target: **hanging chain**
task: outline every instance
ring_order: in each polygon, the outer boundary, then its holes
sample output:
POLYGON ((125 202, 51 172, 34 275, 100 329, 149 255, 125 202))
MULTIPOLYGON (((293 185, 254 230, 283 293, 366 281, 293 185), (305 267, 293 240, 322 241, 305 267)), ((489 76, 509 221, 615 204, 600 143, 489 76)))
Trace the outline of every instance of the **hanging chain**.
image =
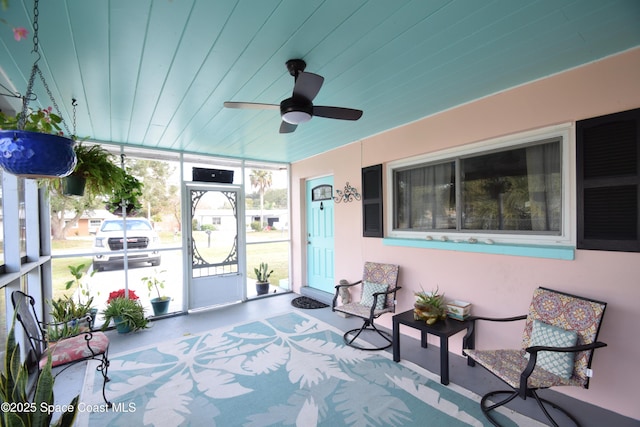
MULTIPOLYGON (((62 114, 49 87, 44 78, 41 71, 37 65, 33 66, 36 68, 45 89, 47 93, 58 116, 62 117, 62 114)), ((62 120, 61 124, 62 123, 68 135, 72 135, 67 125, 65 120, 62 120)))
POLYGON ((76 140, 76 120, 77 100, 74 98, 72 98, 73 116, 73 120, 72 124, 73 130, 72 139, 76 140))
POLYGON ((28 104, 30 100, 35 100, 36 98, 32 91, 36 73, 39 71, 37 64, 40 58, 38 50, 38 30, 39 26, 38 21, 39 12, 38 5, 38 0, 34 0, 34 6, 33 13, 34 17, 33 22, 33 48, 32 52, 36 54, 37 56, 31 71, 30 77, 28 82, 27 89, 25 96, 23 97, 22 110, 18 124, 18 129, 23 129, 26 123, 28 110, 28 104))
POLYGON ((33 22, 33 27, 34 31, 33 36, 33 44, 34 46, 32 52, 38 54, 38 58, 36 59, 36 63, 40 57, 38 51, 38 30, 39 26, 38 21, 39 13, 38 4, 38 0, 34 0, 34 8, 33 13, 34 17, 33 22))
MULTIPOLYGON (((62 118, 62 114, 42 73, 38 66, 38 61, 40 60, 38 32, 39 26, 38 20, 39 16, 38 0, 34 0, 33 19, 33 48, 32 53, 36 53, 36 58, 33 65, 27 88, 27 92, 23 98, 22 112, 18 124, 18 129, 23 129, 26 123, 28 111, 28 103, 37 99, 36 95, 32 92, 36 74, 39 76, 58 116, 62 118)), ((73 123, 74 131, 72 135, 64 119, 62 122, 67 134, 75 136, 75 98, 74 101, 74 125, 73 123)))

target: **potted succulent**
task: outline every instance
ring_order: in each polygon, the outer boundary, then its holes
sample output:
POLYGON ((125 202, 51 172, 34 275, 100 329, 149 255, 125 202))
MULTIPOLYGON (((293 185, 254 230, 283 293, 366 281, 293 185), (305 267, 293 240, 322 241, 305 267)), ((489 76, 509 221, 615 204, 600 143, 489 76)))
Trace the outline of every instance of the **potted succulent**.
POLYGON ((63 136, 60 126, 62 118, 52 112, 51 107, 45 109, 31 110, 25 109, 26 113, 24 117, 22 112, 14 116, 9 116, 0 111, 0 166, 9 173, 28 178, 51 178, 68 176, 74 169, 77 160, 74 150, 75 140, 63 136))
POLYGON ((162 295, 161 296, 160 289, 164 289, 165 279, 159 278, 159 274, 163 274, 167 271, 165 270, 158 272, 154 270, 154 274, 141 278, 142 282, 146 284, 149 291, 150 298, 154 289, 157 294, 157 297, 151 298, 150 301, 154 312, 154 316, 158 316, 166 314, 168 311, 169 304, 171 300, 170 296, 162 295))
POLYGON ((102 313, 105 319, 102 330, 107 330, 112 319, 119 333, 126 333, 143 329, 148 327, 148 321, 144 314, 144 307, 139 303, 139 298, 132 289, 128 291, 128 298, 124 289, 111 292, 107 301, 107 307, 102 313))
POLYGON ((423 290, 415 293, 416 299, 414 306, 414 320, 424 320, 429 325, 433 324, 437 321, 446 319, 446 306, 444 298, 444 294, 439 294, 438 288, 434 291, 428 293, 423 290))
POLYGON ((269 289, 269 278, 273 271, 274 270, 269 270, 267 263, 261 262, 258 268, 254 268, 254 272, 256 276, 256 291, 258 295, 268 294, 269 289))

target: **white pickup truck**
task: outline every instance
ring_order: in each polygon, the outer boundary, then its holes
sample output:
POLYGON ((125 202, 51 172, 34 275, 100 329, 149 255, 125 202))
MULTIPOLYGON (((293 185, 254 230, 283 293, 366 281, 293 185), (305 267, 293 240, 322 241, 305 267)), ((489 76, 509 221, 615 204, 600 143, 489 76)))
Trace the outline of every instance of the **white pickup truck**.
MULTIPOLYGON (((143 218, 127 218, 126 223, 127 260, 129 264, 140 263, 149 263, 153 266, 159 266, 162 258, 157 250, 160 241, 158 235, 148 220, 143 218)), ((99 271, 110 265, 122 265, 124 261, 124 221, 120 219, 104 220, 95 236, 94 247, 93 270, 99 271)))

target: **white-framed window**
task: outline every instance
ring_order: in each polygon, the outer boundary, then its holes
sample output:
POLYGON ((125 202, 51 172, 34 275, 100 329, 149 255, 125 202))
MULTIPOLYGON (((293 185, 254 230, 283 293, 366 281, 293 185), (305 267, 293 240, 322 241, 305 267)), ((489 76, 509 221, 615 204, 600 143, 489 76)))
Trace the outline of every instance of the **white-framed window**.
POLYGON ((89 225, 88 223, 89 228, 98 228, 100 227, 102 223, 102 219, 89 219, 89 225))
POLYGON ((575 188, 573 150, 571 125, 560 125, 549 128, 518 134, 392 162, 386 167, 387 201, 387 236, 399 238, 420 238, 429 240, 527 244, 575 244, 575 203, 572 196, 575 188))

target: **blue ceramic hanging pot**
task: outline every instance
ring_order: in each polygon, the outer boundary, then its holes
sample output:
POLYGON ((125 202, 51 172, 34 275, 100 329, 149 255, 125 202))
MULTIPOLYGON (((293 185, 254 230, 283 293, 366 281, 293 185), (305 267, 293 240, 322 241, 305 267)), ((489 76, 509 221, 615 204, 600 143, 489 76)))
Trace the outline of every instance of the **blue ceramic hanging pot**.
POLYGON ((0 165, 5 171, 18 176, 29 178, 45 178, 64 177, 68 175, 74 170, 77 160, 73 147, 75 142, 68 138, 57 135, 18 130, 0 130, 0 165))

